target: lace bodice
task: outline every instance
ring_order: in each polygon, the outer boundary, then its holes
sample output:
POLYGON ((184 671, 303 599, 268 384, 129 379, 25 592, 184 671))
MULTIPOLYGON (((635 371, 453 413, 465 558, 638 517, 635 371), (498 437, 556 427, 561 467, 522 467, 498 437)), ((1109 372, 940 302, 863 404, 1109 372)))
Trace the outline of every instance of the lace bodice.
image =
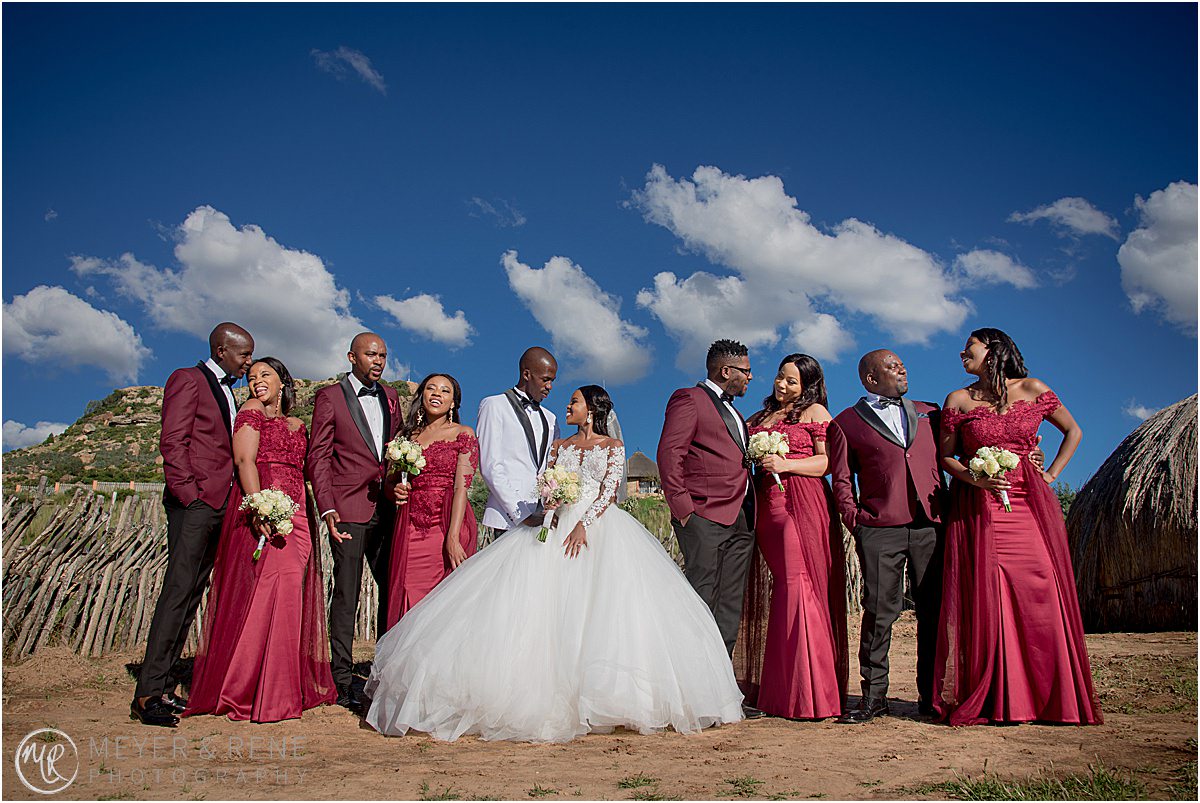
POLYGON ((1024 458, 1036 445, 1036 438, 1040 424, 1062 405, 1053 391, 1048 390, 1032 401, 1022 400, 1015 401, 1005 413, 998 413, 986 406, 981 406, 965 412, 946 409, 942 411, 942 426, 948 431, 957 432, 960 437, 958 447, 961 456, 970 457, 982 446, 1000 446, 1016 453, 1024 458))
POLYGON ((787 424, 783 420, 766 427, 760 426, 753 426, 749 427, 750 434, 773 431, 782 432, 788 436, 789 450, 787 459, 800 459, 810 457, 815 454, 815 441, 825 441, 829 421, 811 422, 801 422, 794 424, 787 424))
POLYGON ((277 488, 284 491, 303 507, 305 498, 303 471, 307 444, 307 433, 304 425, 292 431, 286 417, 269 418, 259 409, 243 409, 235 416, 234 433, 247 426, 257 431, 260 438, 255 462, 262 488, 277 488))
MULTIPOLYGON (((455 440, 435 442, 423 448, 422 453, 426 460, 426 465, 419 475, 411 478, 412 487, 408 503, 411 520, 416 527, 427 528, 439 525, 446 494, 453 494, 456 471, 460 455, 467 455, 473 475, 479 464, 479 448, 477 439, 468 432, 462 432, 455 440)), ((468 477, 466 481, 469 487, 472 477, 468 477)))
POLYGON ((608 447, 598 446, 584 451, 572 444, 562 444, 552 458, 552 465, 578 474, 580 481, 580 498, 572 507, 587 505, 580 519, 585 528, 590 526, 615 499, 623 475, 625 452, 623 444, 608 447))

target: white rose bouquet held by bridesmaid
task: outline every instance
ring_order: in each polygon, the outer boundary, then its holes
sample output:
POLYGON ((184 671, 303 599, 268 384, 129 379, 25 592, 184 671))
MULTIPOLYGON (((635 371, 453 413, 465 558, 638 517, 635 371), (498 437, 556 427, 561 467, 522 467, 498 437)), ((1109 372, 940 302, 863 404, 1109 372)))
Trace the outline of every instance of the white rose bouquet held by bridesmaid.
MULTIPOLYGON (((985 446, 979 448, 974 457, 968 462, 968 470, 975 479, 984 476, 991 478, 1002 478, 1008 471, 1016 468, 1019 464, 1019 457, 1011 451, 998 447, 985 446)), ((1001 489, 997 492, 1006 512, 1013 512, 1007 490, 1001 489)))
MULTIPOLYGON (((251 515, 266 523, 276 533, 285 537, 293 531, 292 517, 300 511, 300 506, 285 492, 276 488, 264 489, 244 497, 239 507, 240 510, 249 511, 251 515)), ((260 558, 267 536, 260 534, 256 549, 253 553, 252 559, 256 562, 260 558)))
MULTIPOLYGON (((752 461, 759 463, 765 456, 774 454, 786 458, 790 450, 789 438, 786 433, 778 431, 763 431, 752 434, 747 447, 747 455, 752 461)), ((776 486, 781 491, 785 490, 779 475, 775 472, 770 472, 776 486)))
POLYGON ((386 456, 393 470, 400 473, 400 484, 408 485, 408 475, 417 476, 426 465, 426 459, 422 453, 422 448, 419 443, 397 435, 386 447, 386 456))

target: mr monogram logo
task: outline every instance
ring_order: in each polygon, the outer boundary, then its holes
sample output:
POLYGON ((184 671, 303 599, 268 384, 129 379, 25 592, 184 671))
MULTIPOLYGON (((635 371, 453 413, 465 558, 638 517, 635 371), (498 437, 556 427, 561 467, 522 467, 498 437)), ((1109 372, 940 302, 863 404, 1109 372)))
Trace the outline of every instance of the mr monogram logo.
POLYGON ((54 728, 43 728, 28 733, 18 745, 15 755, 15 766, 18 777, 29 790, 39 794, 50 795, 64 790, 76 779, 80 764, 77 746, 67 734, 54 728))

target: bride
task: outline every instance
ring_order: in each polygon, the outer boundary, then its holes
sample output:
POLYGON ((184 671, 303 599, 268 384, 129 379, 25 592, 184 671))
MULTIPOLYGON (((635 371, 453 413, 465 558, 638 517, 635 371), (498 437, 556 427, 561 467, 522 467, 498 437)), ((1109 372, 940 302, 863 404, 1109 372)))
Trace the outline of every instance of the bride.
POLYGON ((548 540, 538 541, 539 527, 518 526, 461 565, 377 641, 375 663, 365 689, 372 699, 365 721, 382 733, 401 736, 411 728, 450 742, 467 733, 491 740, 564 742, 590 732, 609 732, 617 725, 646 734, 669 727, 684 733, 742 719, 741 696, 714 617, 655 538, 627 513, 613 504, 624 470, 624 444, 608 436, 611 401, 604 389, 590 384, 573 392, 565 421, 578 427, 578 433, 553 445, 550 463, 579 474, 581 489, 578 501, 555 510, 548 540))

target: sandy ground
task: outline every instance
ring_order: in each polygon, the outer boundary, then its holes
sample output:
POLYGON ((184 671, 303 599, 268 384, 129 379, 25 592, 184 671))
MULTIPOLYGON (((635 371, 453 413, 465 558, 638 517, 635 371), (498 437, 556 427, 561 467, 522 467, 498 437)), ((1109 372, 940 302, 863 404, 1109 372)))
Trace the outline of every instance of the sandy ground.
MULTIPOLYGON (((14 772, 14 753, 24 736, 37 728, 54 727, 66 733, 79 751, 77 780, 54 797, 77 799, 429 799, 717 799, 721 798, 878 799, 938 797, 939 793, 919 792, 921 785, 989 772, 1007 778, 1086 772, 1091 763, 1126 772, 1144 783, 1147 798, 1180 797, 1176 784, 1181 768, 1196 759, 1196 633, 1110 634, 1087 637, 1106 720, 1103 726, 1083 728, 1029 725, 954 729, 915 718, 914 624, 907 616, 898 625, 892 651, 892 716, 858 727, 765 718, 713 729, 698 735, 619 733, 589 736, 567 745, 488 743, 470 737, 449 745, 419 734, 397 739, 379 736, 342 708, 328 707, 307 712, 300 721, 255 726, 212 717, 187 719, 175 730, 147 728, 127 719, 133 684, 125 665, 141 656, 117 655, 90 661, 63 651, 49 651, 3 670, 3 798, 46 799, 26 789, 14 772)), ((73 769, 70 752, 57 766, 73 769)))

